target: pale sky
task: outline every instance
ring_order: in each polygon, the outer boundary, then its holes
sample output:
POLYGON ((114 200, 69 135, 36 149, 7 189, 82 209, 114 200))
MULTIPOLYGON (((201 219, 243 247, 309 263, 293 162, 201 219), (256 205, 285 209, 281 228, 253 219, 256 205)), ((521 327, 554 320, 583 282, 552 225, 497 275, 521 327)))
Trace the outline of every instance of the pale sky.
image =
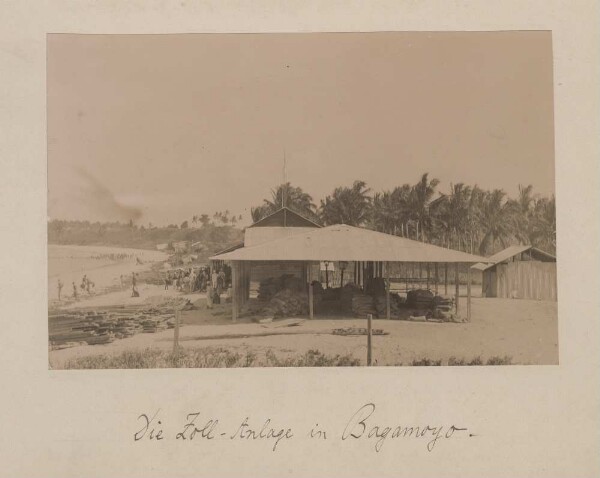
POLYGON ((448 191, 451 183, 464 182, 516 194, 518 184, 533 184, 536 192, 546 195, 554 193, 554 162, 552 48, 550 32, 446 33, 408 33, 323 34, 153 35, 48 35, 48 211, 51 218, 125 221, 134 216, 140 224, 180 223, 194 215, 227 209, 249 221, 249 211, 282 182, 283 156, 285 150, 288 180, 313 196, 315 203, 338 187, 362 178, 375 191, 415 182, 424 171, 441 180, 442 191, 448 191))

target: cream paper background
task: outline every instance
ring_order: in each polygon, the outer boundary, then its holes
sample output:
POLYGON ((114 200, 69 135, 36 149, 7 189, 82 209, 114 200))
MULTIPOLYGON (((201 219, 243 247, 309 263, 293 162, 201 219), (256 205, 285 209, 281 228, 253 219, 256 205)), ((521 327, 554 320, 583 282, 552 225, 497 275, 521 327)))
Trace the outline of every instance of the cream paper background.
POLYGON ((4 1, 0 6, 0 202, 2 261, 0 276, 0 477, 47 477, 328 476, 590 477, 599 475, 599 274, 599 67, 598 4, 590 1, 390 1, 386 2, 310 1, 200 2, 132 1, 4 1), (112 33, 435 30, 504 30, 509 29, 552 29, 554 57, 558 237, 560 366, 320 369, 49 371, 47 359, 45 35, 49 32, 112 33), (330 431, 330 439, 320 444, 298 436, 272 452, 268 442, 213 441, 176 442, 173 438, 159 443, 132 441, 139 413, 152 413, 159 407, 169 435, 174 435, 187 412, 200 411, 205 419, 218 417, 231 430, 247 416, 257 425, 267 418, 305 433, 317 422, 330 431), (376 401, 379 424, 454 424, 467 427, 476 437, 439 442, 431 454, 419 440, 387 440, 380 453, 373 452, 372 442, 339 440, 345 421, 367 401, 376 401))

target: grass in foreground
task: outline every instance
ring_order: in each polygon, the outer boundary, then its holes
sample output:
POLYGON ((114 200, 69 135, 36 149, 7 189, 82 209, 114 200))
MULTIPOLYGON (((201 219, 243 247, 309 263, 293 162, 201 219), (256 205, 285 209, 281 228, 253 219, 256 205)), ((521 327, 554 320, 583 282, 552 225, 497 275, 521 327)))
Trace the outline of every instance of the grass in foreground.
POLYGON ((326 355, 317 350, 310 350, 301 356, 280 358, 272 351, 267 351, 264 357, 260 358, 255 354, 251 353, 241 354, 220 348, 181 349, 177 353, 149 348, 144 350, 125 351, 116 355, 99 355, 76 358, 65 362, 63 369, 141 369, 164 368, 222 368, 245 367, 324 367, 347 366, 360 366, 360 360, 348 355, 326 355))
MULTIPOLYGON (((268 350, 263 357, 251 352, 243 354, 236 353, 226 349, 209 347, 192 349, 180 349, 177 353, 151 348, 140 350, 125 351, 116 355, 98 355, 75 358, 65 362, 63 369, 142 369, 165 368, 226 368, 249 367, 336 367, 361 366, 361 361, 351 355, 327 355, 318 350, 311 350, 301 355, 289 357, 279 357, 272 350, 268 350)), ((423 358, 414 360, 406 365, 417 366, 469 366, 492 365, 513 365, 512 358, 508 356, 500 357, 495 355, 484 361, 479 356, 469 360, 462 358, 451 357, 446 361, 423 358)), ((398 366, 404 365, 398 362, 398 366)))
MULTIPOLYGON (((508 356, 501 357, 497 356, 490 357, 487 361, 484 361, 478 356, 468 361, 463 358, 458 359, 452 355, 444 365, 453 366, 469 366, 492 365, 513 365, 512 357, 508 356)), ((442 366, 442 360, 432 360, 427 358, 423 358, 418 360, 413 360, 411 363, 412 366, 442 366)))

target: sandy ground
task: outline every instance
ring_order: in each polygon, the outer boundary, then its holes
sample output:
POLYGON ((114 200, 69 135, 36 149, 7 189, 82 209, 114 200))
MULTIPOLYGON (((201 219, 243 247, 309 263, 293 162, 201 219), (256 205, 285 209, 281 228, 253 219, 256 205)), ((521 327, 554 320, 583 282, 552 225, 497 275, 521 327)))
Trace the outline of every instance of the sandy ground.
POLYGON ((150 268, 154 263, 164 261, 168 258, 168 254, 158 251, 112 247, 92 246, 48 245, 48 296, 51 303, 57 302, 58 294, 58 278, 64 283, 61 295, 65 302, 72 301, 73 292, 72 281, 78 286, 79 300, 87 300, 90 296, 79 288, 83 276, 87 275, 95 284, 96 294, 102 294, 106 288, 119 285, 119 278, 122 274, 128 279, 133 271, 139 273, 150 268), (111 259, 108 254, 125 254, 129 257, 118 260, 111 259), (136 258, 140 258, 141 264, 137 263, 136 258))
MULTIPOLYGON (((558 364, 558 331, 556 302, 504 299, 474 298, 472 304, 472 321, 468 323, 428 323, 374 319, 373 328, 383 329, 387 335, 373 337, 373 358, 377 365, 410 365, 412 361, 424 358, 447 361, 449 357, 463 358, 468 361, 479 355, 484 361, 493 356, 511 356, 513 364, 558 364)), ((252 352, 260 356, 270 349, 281 357, 301 354, 311 349, 317 349, 329 355, 350 354, 366 363, 366 336, 340 336, 332 334, 333 329, 345 327, 366 327, 366 320, 350 318, 317 318, 303 321, 299 326, 286 326, 290 320, 268 324, 255 324, 246 319, 232 325, 229 307, 223 306, 222 315, 213 315, 206 310, 201 294, 188 295, 198 305, 199 309, 184 312, 182 318, 184 325, 180 331, 180 345, 186 348, 221 347, 239 353, 252 352)), ((52 368, 62 368, 65 361, 76 357, 100 354, 115 354, 127 350, 155 347, 170 351, 173 346, 173 329, 153 334, 140 334, 104 345, 82 346, 48 352, 52 368)), ((161 292, 158 286, 148 286, 139 298, 161 292)), ((121 296, 115 295, 97 299, 113 303, 121 296)), ((168 295, 181 295, 174 291, 169 291, 168 295)), ((124 301, 133 300, 128 297, 120 297, 124 301)))

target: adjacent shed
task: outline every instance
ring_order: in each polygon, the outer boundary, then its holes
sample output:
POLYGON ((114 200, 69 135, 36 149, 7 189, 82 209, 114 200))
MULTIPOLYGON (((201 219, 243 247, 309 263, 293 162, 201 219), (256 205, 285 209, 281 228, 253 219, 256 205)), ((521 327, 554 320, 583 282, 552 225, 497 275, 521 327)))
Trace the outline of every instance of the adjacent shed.
POLYGON ((557 300, 557 279, 556 260, 555 256, 532 246, 511 246, 488 258, 486 262, 475 264, 472 269, 482 271, 482 297, 511 298, 545 300, 557 300))

